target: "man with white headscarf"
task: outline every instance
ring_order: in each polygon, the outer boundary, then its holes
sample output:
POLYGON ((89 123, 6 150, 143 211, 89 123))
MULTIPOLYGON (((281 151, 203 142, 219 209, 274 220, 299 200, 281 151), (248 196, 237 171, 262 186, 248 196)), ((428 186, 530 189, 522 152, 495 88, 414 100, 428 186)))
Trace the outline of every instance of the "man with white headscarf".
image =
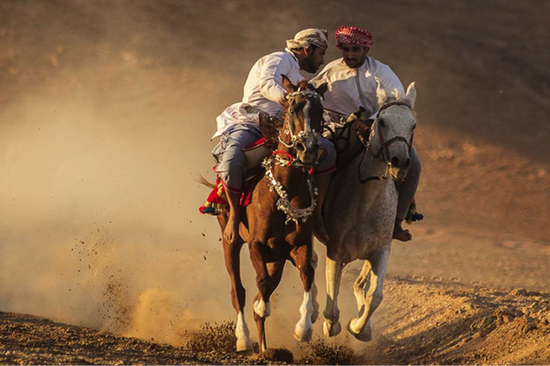
MULTIPOLYGON (((274 52, 259 59, 251 69, 245 84, 242 101, 230 106, 216 118, 218 129, 212 138, 221 137, 220 141, 214 149, 213 154, 217 162, 216 171, 225 189, 230 208, 228 221, 223 236, 231 244, 237 243, 240 220, 240 200, 243 188, 244 178, 248 170, 255 167, 249 167, 242 149, 248 147, 262 137, 259 127, 259 113, 265 113, 275 119, 282 120, 284 111, 282 106, 286 103, 286 91, 282 84, 282 75, 286 76, 294 86, 305 78, 300 74, 300 69, 314 74, 324 62, 324 55, 328 47, 327 32, 320 29, 306 29, 297 33, 293 39, 287 41, 287 47, 284 52, 274 52)), ((320 208, 329 185, 331 173, 335 170, 335 153, 332 144, 322 137, 321 145, 327 152, 315 172, 318 195, 318 209, 314 216, 316 232, 323 237, 327 236, 320 215, 320 208)))
MULTIPOLYGON (((388 90, 397 89, 402 95, 406 94, 402 84, 390 67, 368 55, 373 42, 371 33, 359 27, 342 27, 335 32, 336 47, 341 50, 343 57, 327 64, 324 69, 310 82, 317 87, 327 82, 328 89, 324 96, 323 107, 328 111, 332 121, 338 121, 341 117, 345 118, 362 109, 360 120, 373 120, 380 107, 376 93, 378 81, 388 90)), ((405 182, 400 186, 399 193, 397 215, 394 228, 393 238, 402 241, 408 241, 413 238, 409 230, 402 229, 402 223, 413 200, 420 179, 421 167, 416 151, 413 146, 410 153, 411 163, 405 182)))

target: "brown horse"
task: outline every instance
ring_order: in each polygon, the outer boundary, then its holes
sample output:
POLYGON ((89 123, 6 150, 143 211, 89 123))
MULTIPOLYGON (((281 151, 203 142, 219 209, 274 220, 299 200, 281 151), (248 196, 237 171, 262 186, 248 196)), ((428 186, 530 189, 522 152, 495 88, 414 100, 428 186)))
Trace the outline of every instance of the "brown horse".
MULTIPOLYGON (((233 306, 237 313, 236 335, 237 339, 237 351, 251 350, 252 346, 247 325, 244 318, 245 292, 240 275, 240 252, 243 244, 248 242, 251 261, 256 272, 256 281, 259 292, 254 298, 253 313, 259 336, 260 352, 266 351, 265 320, 271 313, 270 297, 280 282, 286 260, 290 261, 298 268, 303 285, 304 295, 300 309, 301 317, 295 327, 294 337, 300 341, 309 341, 312 335, 313 325, 317 317, 318 304, 315 299, 316 291, 314 284, 314 269, 316 262, 312 241, 312 219, 308 220, 316 205, 316 189, 311 173, 317 162, 322 121, 323 109, 320 96, 316 91, 307 89, 307 82, 303 82, 297 87, 293 86, 285 76, 282 83, 288 92, 287 114, 281 127, 276 127, 260 118, 260 125, 264 135, 275 149, 261 162, 265 169, 264 177, 259 181, 253 191, 250 204, 241 210, 243 219, 239 229, 240 236, 236 244, 231 244, 224 239, 223 244, 226 267, 230 277, 232 288, 231 293, 233 306)), ((221 214, 218 219, 223 234, 227 221, 227 214, 221 214)))

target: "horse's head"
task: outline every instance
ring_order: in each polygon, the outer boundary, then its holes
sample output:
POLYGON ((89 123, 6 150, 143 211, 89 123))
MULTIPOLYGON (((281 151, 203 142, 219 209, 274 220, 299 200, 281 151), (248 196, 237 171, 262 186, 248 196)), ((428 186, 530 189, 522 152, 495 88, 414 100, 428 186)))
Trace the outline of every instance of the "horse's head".
POLYGON ((287 113, 283 124, 280 130, 279 139, 280 143, 286 147, 289 151, 300 163, 310 166, 317 162, 319 145, 323 122, 323 109, 321 101, 321 96, 317 91, 310 88, 306 81, 300 82, 299 86, 294 86, 283 74, 283 85, 288 92, 286 109, 287 113))
POLYGON ((379 112, 375 120, 370 137, 369 144, 371 152, 389 165, 391 174, 394 179, 401 179, 405 177, 411 164, 409 154, 412 146, 413 132, 416 126, 416 121, 414 109, 414 105, 416 97, 416 91, 414 82, 410 84, 404 96, 395 89, 392 91, 385 90, 378 81, 377 95, 380 107, 379 112))

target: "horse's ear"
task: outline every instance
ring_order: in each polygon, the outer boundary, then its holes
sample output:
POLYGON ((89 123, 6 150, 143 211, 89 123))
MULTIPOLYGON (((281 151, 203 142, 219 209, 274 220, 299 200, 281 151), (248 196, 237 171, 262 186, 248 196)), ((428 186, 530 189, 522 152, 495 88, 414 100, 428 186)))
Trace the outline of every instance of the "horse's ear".
POLYGON ((324 83, 319 86, 320 87, 315 88, 312 84, 308 84, 308 88, 309 88, 319 94, 324 100, 324 94, 327 92, 328 88, 328 83, 324 83))
POLYGON ((290 94, 296 91, 296 87, 292 84, 286 75, 282 75, 282 82, 283 86, 288 93, 290 94))
POLYGON ((379 78, 375 77, 375 79, 377 83, 377 88, 376 93, 377 91, 377 97, 379 106, 382 106, 387 103, 386 102, 388 98, 388 94, 387 92, 382 85, 379 78))
POLYGON ((298 83, 298 90, 306 90, 308 88, 308 84, 307 80, 303 80, 298 83))
POLYGON ((416 97, 416 93, 415 82, 412 82, 408 87, 404 98, 407 103, 410 104, 411 107, 414 108, 416 97))

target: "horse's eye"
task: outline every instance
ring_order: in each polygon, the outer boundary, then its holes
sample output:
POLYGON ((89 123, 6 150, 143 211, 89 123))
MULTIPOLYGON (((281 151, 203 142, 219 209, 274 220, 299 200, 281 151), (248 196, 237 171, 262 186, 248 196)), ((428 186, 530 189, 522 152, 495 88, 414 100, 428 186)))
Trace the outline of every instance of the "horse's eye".
POLYGON ((384 127, 385 127, 386 123, 384 119, 380 119, 379 121, 381 126, 384 127))

